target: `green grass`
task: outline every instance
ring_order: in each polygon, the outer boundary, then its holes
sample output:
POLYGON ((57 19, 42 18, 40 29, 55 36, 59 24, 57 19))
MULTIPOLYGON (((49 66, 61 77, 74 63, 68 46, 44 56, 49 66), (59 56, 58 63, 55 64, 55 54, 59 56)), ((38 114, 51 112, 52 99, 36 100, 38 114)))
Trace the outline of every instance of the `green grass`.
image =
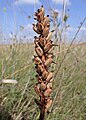
MULTIPOLYGON (((39 110, 36 105, 33 98, 38 97, 36 94, 34 90, 34 86, 36 82, 36 77, 35 79, 36 71, 35 73, 34 63, 32 59, 34 54, 34 45, 32 44, 27 45, 23 44, 21 44, 19 45, 14 46, 14 49, 9 45, 0 46, 0 79, 2 79, 2 72, 4 71, 3 75, 5 79, 6 78, 15 79, 19 82, 18 83, 17 85, 7 84, 0 85, 0 120, 10 120, 9 116, 10 116, 15 120, 26 120, 37 120, 37 119, 39 115, 39 110)), ((66 57, 61 65, 60 69, 59 66, 66 52, 67 51, 62 52, 54 58, 57 63, 57 65, 52 64, 52 69, 55 73, 56 75, 54 79, 53 86, 53 90, 52 95, 53 103, 50 109, 50 114, 45 116, 47 118, 44 120, 86 120, 86 44, 85 44, 75 47, 71 47, 66 57), (58 71, 58 72, 55 71, 59 70, 58 71)), ((61 46, 61 51, 67 48, 67 46, 61 46)), ((55 48, 54 53, 56 53, 56 49, 55 48)))

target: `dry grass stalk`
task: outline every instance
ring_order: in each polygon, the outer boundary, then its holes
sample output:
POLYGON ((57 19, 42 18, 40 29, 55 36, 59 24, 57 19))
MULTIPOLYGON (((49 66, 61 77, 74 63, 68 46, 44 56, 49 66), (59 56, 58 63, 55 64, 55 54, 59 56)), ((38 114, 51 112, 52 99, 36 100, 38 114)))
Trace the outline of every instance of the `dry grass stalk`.
POLYGON ((35 41, 34 39, 35 47, 35 51, 37 55, 38 56, 34 56, 35 68, 36 68, 37 76, 36 75, 37 79, 37 82, 35 86, 35 92, 39 95, 40 99, 41 100, 35 99, 36 104, 39 106, 40 111, 40 115, 39 120, 44 120, 45 113, 46 113, 50 112, 48 110, 52 103, 52 100, 50 96, 52 91, 52 81, 54 80, 50 80, 53 78, 53 73, 50 71, 49 70, 50 64, 53 63, 53 54, 51 54, 52 48, 54 46, 53 41, 51 41, 52 34, 54 31, 54 30, 50 32, 49 33, 50 27, 50 22, 49 15, 45 16, 45 10, 43 6, 41 6, 41 8, 36 11, 38 12, 35 12, 35 18, 33 19, 37 20, 37 24, 33 24, 33 29, 38 35, 39 33, 39 37, 36 36, 34 37, 35 41))
POLYGON ((11 84, 9 83, 13 84, 17 84, 17 80, 11 79, 4 79, 0 82, 5 84, 6 83, 11 84))

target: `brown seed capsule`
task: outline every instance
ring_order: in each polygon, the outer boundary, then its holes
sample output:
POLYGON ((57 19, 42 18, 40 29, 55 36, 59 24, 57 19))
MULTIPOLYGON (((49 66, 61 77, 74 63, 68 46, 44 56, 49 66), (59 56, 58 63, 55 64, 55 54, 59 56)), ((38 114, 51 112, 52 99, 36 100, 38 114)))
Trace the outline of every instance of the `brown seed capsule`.
POLYGON ((47 58, 53 58, 54 57, 53 54, 49 53, 47 54, 47 58))
POLYGON ((42 78, 45 79, 46 79, 49 73, 45 70, 42 74, 42 78))
POLYGON ((38 64, 38 68, 42 73, 44 71, 44 67, 41 63, 39 66, 38 64))
POLYGON ((35 66, 37 73, 41 74, 44 70, 44 66, 41 64, 42 65, 37 65, 35 66))
POLYGON ((45 10, 43 6, 43 4, 40 9, 41 10, 43 15, 45 14, 45 10))
POLYGON ((47 37, 49 33, 50 27, 48 27, 46 26, 43 30, 43 32, 42 33, 44 37, 47 37))
POLYGON ((45 106, 47 110, 51 105, 52 103, 52 101, 53 100, 48 98, 47 101, 46 106, 45 106))
POLYGON ((51 64, 53 60, 52 58, 48 58, 45 62, 45 66, 47 66, 51 64))
POLYGON ((44 28, 44 26, 39 22, 38 21, 37 26, 38 31, 42 32, 44 28))
POLYGON ((46 81, 49 82, 51 78, 52 80, 53 77, 53 73, 51 71, 47 77, 46 81))
POLYGON ((43 81, 40 85, 40 90, 45 90, 46 88, 46 83, 45 85, 43 81))
POLYGON ((45 56, 46 55, 42 55, 42 58, 41 58, 44 63, 46 59, 45 56))
POLYGON ((52 47, 52 41, 50 41, 45 45, 44 50, 46 52, 48 52, 52 47))
POLYGON ((40 44, 43 48, 46 43, 46 41, 44 37, 42 36, 40 36, 39 41, 40 44))
POLYGON ((32 24, 33 26, 33 30, 38 34, 40 34, 40 32, 37 27, 36 24, 32 24))
POLYGON ((48 41, 51 39, 52 35, 55 30, 52 30, 48 35, 46 39, 48 41))
POLYGON ((44 92, 44 96, 48 97, 48 95, 49 97, 52 91, 52 89, 51 88, 47 88, 44 92))
POLYGON ((42 64, 42 63, 41 59, 37 56, 34 56, 34 60, 35 64, 42 64))
POLYGON ((39 47, 35 47, 35 50, 38 56, 42 56, 43 54, 43 50, 39 47))
POLYGON ((35 13, 35 16, 38 18, 34 18, 39 22, 43 21, 44 17, 43 11, 40 9, 37 10, 39 11, 35 13))
POLYGON ((49 15, 48 15, 44 17, 43 25, 45 26, 50 25, 50 22, 49 15))

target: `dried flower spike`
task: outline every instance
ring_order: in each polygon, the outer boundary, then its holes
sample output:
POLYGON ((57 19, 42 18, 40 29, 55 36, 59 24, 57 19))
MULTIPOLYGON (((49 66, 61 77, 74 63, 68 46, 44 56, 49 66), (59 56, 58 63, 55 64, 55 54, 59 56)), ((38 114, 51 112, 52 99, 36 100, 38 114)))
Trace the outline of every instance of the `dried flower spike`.
POLYGON ((37 80, 37 82, 34 88, 35 88, 35 91, 40 98, 41 99, 35 99, 36 104, 39 106, 40 111, 40 115, 39 120, 44 120, 45 113, 47 113, 49 108, 50 107, 52 103, 52 98, 51 100, 50 96, 52 92, 52 85, 53 79, 52 81, 53 75, 53 74, 50 70, 49 72, 49 68, 51 64, 52 62, 53 64, 53 54, 49 52, 53 49, 51 49, 54 45, 53 46, 53 41, 51 41, 51 39, 52 35, 54 31, 53 29, 50 33, 49 29, 50 31, 50 22, 49 15, 45 16, 45 10, 43 6, 43 4, 40 9, 38 9, 35 13, 35 18, 33 19, 37 20, 37 23, 35 24, 33 24, 33 29, 38 35, 39 33, 39 37, 34 36, 35 49, 35 53, 36 51, 37 56, 34 56, 34 61, 37 74, 36 76, 37 80))

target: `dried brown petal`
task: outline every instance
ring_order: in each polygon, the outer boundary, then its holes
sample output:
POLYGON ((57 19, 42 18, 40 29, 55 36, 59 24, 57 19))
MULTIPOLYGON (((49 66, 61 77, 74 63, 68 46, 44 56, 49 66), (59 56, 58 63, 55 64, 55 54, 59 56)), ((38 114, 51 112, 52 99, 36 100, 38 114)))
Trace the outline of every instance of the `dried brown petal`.
POLYGON ((42 74, 42 78, 45 79, 46 79, 49 73, 45 70, 42 74))
POLYGON ((42 56, 43 54, 43 50, 39 47, 35 47, 35 50, 38 56, 42 56))
POLYGON ((48 52, 52 47, 52 41, 50 41, 45 45, 44 50, 46 52, 48 52))
POLYGON ((46 43, 46 41, 44 37, 40 36, 39 41, 40 44, 43 48, 46 43))
POLYGON ((49 98, 47 101, 46 107, 45 105, 46 109, 47 109, 51 106, 52 102, 51 98, 50 100, 49 98))
POLYGON ((43 4, 40 9, 41 10, 43 15, 45 14, 45 10, 43 6, 43 4))
POLYGON ((46 83, 45 85, 43 81, 40 85, 40 89, 43 90, 47 89, 46 88, 46 83))
POLYGON ((53 55, 52 54, 48 54, 47 57, 48 58, 53 58, 53 55))
POLYGON ((47 37, 49 33, 50 27, 48 27, 46 26, 43 30, 43 32, 42 33, 44 37, 47 37))
POLYGON ((53 77, 53 73, 51 71, 47 77, 46 81, 49 82, 51 78, 52 80, 53 77))
POLYGON ((52 91, 52 89, 51 88, 47 88, 44 92, 44 96, 48 97, 48 95, 49 97, 52 91))
POLYGON ((35 15, 37 18, 35 19, 39 22, 43 21, 44 17, 43 11, 40 9, 39 8, 38 14, 36 11, 35 15))
POLYGON ((42 64, 37 66, 39 67, 37 69, 42 72, 44 71, 44 66, 42 64))
POLYGON ((48 25, 46 24, 50 24, 50 22, 49 15, 45 16, 44 17, 43 25, 46 26, 48 25))
POLYGON ((33 26, 33 30, 38 34, 40 34, 40 32, 34 23, 33 26))
POLYGON ((38 21, 37 26, 38 31, 42 32, 44 28, 44 26, 40 23, 38 21))
POLYGON ((41 58, 44 63, 46 59, 45 55, 42 55, 42 58, 41 58))
POLYGON ((54 31, 53 29, 48 35, 46 39, 47 41, 51 40, 52 34, 54 31))
POLYGON ((52 58, 48 58, 45 62, 45 64, 46 66, 51 64, 53 60, 52 58))
POLYGON ((34 60, 35 64, 42 64, 42 63, 41 59, 37 56, 33 58, 35 59, 34 60))

